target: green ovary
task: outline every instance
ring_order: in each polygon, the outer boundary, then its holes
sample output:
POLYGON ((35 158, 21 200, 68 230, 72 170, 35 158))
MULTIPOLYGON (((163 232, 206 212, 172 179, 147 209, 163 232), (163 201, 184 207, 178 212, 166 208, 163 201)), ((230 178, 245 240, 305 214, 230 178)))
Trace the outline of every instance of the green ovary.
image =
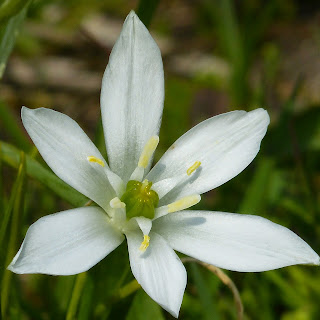
POLYGON ((125 192, 120 200, 126 204, 126 213, 127 219, 132 219, 130 218, 142 216, 153 220, 155 213, 155 208, 157 207, 159 200, 158 194, 155 191, 151 190, 152 183, 147 180, 141 182, 133 180, 130 180, 127 184, 125 192))

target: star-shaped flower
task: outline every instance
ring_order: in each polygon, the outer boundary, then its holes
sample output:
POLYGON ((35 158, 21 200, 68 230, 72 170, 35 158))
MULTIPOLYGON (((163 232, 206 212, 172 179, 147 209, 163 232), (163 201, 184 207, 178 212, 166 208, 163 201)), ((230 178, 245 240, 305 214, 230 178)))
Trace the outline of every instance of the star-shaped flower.
POLYGON ((58 275, 70 275, 84 272, 96 264, 127 239, 131 268, 134 276, 151 298, 177 318, 187 280, 186 271, 174 250, 222 268, 238 271, 264 271, 296 264, 319 264, 319 257, 310 246, 290 230, 258 216, 218 212, 184 210, 199 202, 201 194, 219 186, 236 176, 249 165, 258 152, 269 123, 268 113, 261 108, 250 112, 235 111, 216 116, 200 123, 177 140, 150 171, 153 154, 159 140, 158 136, 164 100, 164 82, 162 61, 159 49, 147 30, 135 13, 131 12, 126 19, 121 33, 113 49, 102 81, 101 108, 109 165, 78 124, 67 116, 52 110, 41 108, 33 110, 22 108, 23 124, 45 161, 60 178, 77 190, 94 201, 98 206, 85 207, 64 211, 41 218, 30 227, 19 251, 8 268, 16 273, 40 273, 58 275))

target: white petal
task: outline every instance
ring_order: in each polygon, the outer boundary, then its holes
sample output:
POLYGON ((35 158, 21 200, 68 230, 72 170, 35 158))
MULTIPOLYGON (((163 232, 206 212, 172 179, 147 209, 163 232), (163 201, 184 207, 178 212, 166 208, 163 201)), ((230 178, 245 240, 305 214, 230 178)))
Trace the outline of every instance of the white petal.
POLYGON ((311 248, 307 243, 290 230, 284 227, 258 216, 217 212, 195 211, 183 211, 171 214, 152 222, 154 230, 163 236, 174 249, 197 259, 222 268, 235 271, 254 272, 270 270, 297 264, 312 264, 319 265, 319 257, 311 248))
POLYGON ((150 243, 145 252, 141 252, 139 248, 143 239, 141 232, 131 232, 126 234, 127 237, 131 269, 134 276, 148 295, 166 310, 171 313, 174 317, 178 317, 179 312, 187 280, 186 271, 179 258, 163 238, 157 234, 153 232, 150 233, 150 243))
MULTIPOLYGON (((160 205, 166 204, 172 202, 181 197, 193 194, 201 194, 219 186, 236 176, 249 165, 259 151, 260 143, 266 132, 269 121, 268 113, 262 109, 257 109, 251 112, 239 111, 235 111, 219 115, 202 122, 190 130, 176 141, 168 150, 146 177, 150 181, 154 183, 163 180, 166 188, 171 188, 167 185, 171 180, 164 180, 176 176, 186 175, 186 170, 197 161, 201 161, 201 166, 192 174, 188 180, 182 183, 160 200, 160 205)), ((161 189, 160 182, 156 185, 161 189)))
POLYGON ((164 95, 164 89, 163 66, 160 52, 158 47, 146 28, 134 12, 130 12, 126 19, 121 33, 113 49, 102 81, 101 98, 101 105, 102 117, 110 167, 116 173, 122 178, 127 181, 137 165, 141 153, 146 143, 151 136, 158 135, 162 115, 164 95))
POLYGON ((22 245, 19 251, 7 269, 19 274, 28 273, 39 273, 57 275, 70 275, 80 273, 89 269, 96 264, 123 242, 124 236, 110 225, 107 217, 103 210, 97 207, 82 207, 46 216, 40 219, 30 226, 22 245))
POLYGON ((44 159, 54 172, 59 177, 71 186, 94 201, 106 210, 109 206, 109 201, 115 196, 115 192, 111 186, 106 174, 106 170, 110 170, 99 151, 75 121, 63 114, 49 109, 41 108, 33 110, 23 107, 21 114, 23 123, 27 131, 44 159), (96 163, 88 162, 87 156, 94 156, 104 161, 105 168, 96 163))

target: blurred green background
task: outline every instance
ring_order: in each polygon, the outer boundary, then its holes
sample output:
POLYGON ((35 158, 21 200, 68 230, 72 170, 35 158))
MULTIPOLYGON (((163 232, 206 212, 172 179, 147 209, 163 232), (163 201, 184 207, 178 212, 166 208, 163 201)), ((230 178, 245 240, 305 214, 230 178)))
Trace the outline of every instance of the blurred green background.
MULTIPOLYGON (((127 249, 125 244, 86 273, 79 276, 58 277, 43 275, 15 275, 5 269, 18 249, 29 225, 42 216, 84 204, 86 199, 59 180, 46 165, 29 139, 21 123, 20 112, 22 104, 31 107, 49 107, 67 114, 78 122, 101 150, 105 152, 100 116, 99 99, 101 80, 110 52, 128 12, 133 8, 151 31, 161 50, 164 62, 166 89, 165 105, 159 147, 156 154, 156 160, 182 134, 199 122, 214 115, 236 109, 251 110, 261 106, 267 109, 271 118, 271 123, 257 158, 243 173, 224 185, 204 195, 198 208, 212 210, 256 214, 288 227, 308 242, 320 254, 320 212, 319 208, 320 160, 320 3, 316 1, 288 0, 281 1, 246 0, 242 1, 220 0, 146 0, 136 1, 114 0, 85 0, 53 1, 0 0, 0 256, 1 315, 3 319, 110 319, 143 320, 174 319, 146 295, 141 289, 129 291, 127 286, 133 278, 129 266, 127 249)), ((295 266, 262 273, 245 273, 227 272, 240 292, 245 312, 244 319, 261 319, 304 320, 320 318, 320 272, 317 267, 295 266)), ((179 319, 238 319, 232 293, 217 277, 199 265, 187 263, 188 282, 179 319)))

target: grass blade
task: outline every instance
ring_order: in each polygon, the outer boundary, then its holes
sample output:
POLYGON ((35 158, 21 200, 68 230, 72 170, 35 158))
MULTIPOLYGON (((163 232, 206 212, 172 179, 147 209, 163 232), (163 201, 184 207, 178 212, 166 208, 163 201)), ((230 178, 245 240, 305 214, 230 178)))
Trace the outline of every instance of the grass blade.
POLYGON ((257 166, 256 170, 250 183, 247 189, 243 200, 240 206, 239 211, 241 213, 251 214, 253 213, 262 212, 267 200, 269 183, 274 169, 274 161, 268 158, 261 158, 257 166))
MULTIPOLYGON (((8 13, 10 17, 10 15, 15 13, 17 11, 11 9, 6 12, 1 9, 0 18, 0 80, 2 77, 6 66, 7 60, 14 46, 17 35, 23 21, 26 15, 27 10, 29 2, 24 2, 24 6, 25 7, 17 6, 18 10, 22 9, 20 12, 11 18, 7 22, 1 21, 8 18, 8 13)), ((13 3, 13 1, 6 1, 3 3, 13 3)), ((21 3, 24 1, 19 0, 21 3)), ((0 8, 4 7, 2 5, 0 8)))
MULTIPOLYGON (((64 199, 68 202, 74 206, 83 206, 88 200, 87 198, 71 187, 69 186, 54 174, 47 169, 37 161, 30 156, 26 155, 26 172, 28 176, 37 180, 42 183, 63 199, 64 199)), ((1 142, 2 148, 2 152, 1 156, 3 161, 10 166, 17 169, 19 166, 19 150, 13 146, 5 142, 1 142)))
MULTIPOLYGON (((3 217, 1 222, 0 233, 0 248, 2 248, 2 243, 4 239, 11 214, 14 206, 15 200, 17 198, 17 194, 20 181, 19 180, 19 174, 13 186, 10 197, 9 202, 5 210, 2 211, 4 212, 3 217)), ((1 149, 1 145, 0 143, 0 147, 1 149)))
POLYGON ((147 27, 150 25, 152 18, 159 3, 159 0, 140 0, 139 5, 138 3, 137 14, 140 19, 145 25, 147 27))
POLYGON ((220 319, 218 312, 217 312, 215 304, 213 304, 213 298, 209 288, 208 283, 201 273, 198 266, 195 264, 191 264, 190 269, 191 269, 191 273, 195 283, 201 304, 202 304, 203 316, 205 320, 209 320, 213 319, 218 320, 220 319))
POLYGON ((16 118, 15 116, 4 102, 0 100, 0 121, 4 132, 9 135, 12 140, 17 147, 24 151, 28 151, 29 150, 31 145, 29 139, 27 139, 22 129, 17 123, 16 118))
MULTIPOLYGON (((1 153, 2 155, 2 151, 1 142, 0 144, 0 212, 4 212, 4 196, 3 183, 2 160, 1 153)), ((1 240, 0 242, 0 249, 1 247, 1 240)), ((0 236, 1 238, 1 234, 0 232, 0 236)))
MULTIPOLYGON (((14 200, 10 232, 8 245, 7 254, 5 261, 5 268, 10 263, 14 256, 17 250, 17 240, 20 226, 21 226, 20 220, 20 216, 22 215, 24 200, 24 194, 25 196, 24 188, 26 172, 26 162, 25 155, 22 151, 20 154, 20 162, 18 171, 17 182, 16 198, 14 200)), ((1 314, 3 319, 7 318, 6 317, 7 311, 10 292, 10 287, 12 272, 5 269, 1 285, 1 314)))
POLYGON ((71 298, 66 317, 66 320, 72 320, 76 319, 76 314, 80 298, 81 298, 82 291, 86 281, 87 275, 86 271, 77 275, 75 282, 74 287, 71 298))
POLYGON ((161 311, 161 310, 160 306, 149 297, 144 291, 140 290, 136 293, 136 294, 131 305, 128 313, 126 317, 126 320, 147 320, 151 319, 156 320, 163 320, 165 319, 161 311))

